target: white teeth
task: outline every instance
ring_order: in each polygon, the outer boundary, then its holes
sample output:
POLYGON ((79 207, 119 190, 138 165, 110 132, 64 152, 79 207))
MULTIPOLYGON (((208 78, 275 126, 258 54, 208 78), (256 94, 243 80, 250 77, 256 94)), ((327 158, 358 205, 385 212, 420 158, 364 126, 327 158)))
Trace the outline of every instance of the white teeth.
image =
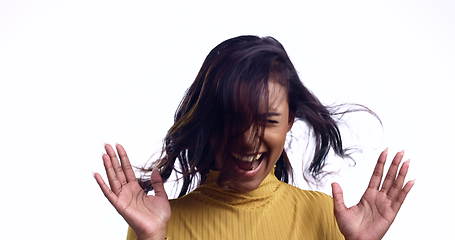
POLYGON ((251 162, 259 159, 262 155, 262 153, 257 154, 252 156, 242 157, 236 154, 234 154, 234 158, 235 157, 240 160, 242 161, 251 162))

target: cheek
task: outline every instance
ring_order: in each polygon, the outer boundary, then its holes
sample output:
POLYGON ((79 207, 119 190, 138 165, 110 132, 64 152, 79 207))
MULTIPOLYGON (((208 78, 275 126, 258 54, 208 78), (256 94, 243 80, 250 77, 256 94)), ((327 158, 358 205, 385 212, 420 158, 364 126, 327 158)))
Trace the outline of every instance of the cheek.
POLYGON ((267 143, 270 156, 269 157, 270 164, 276 164, 283 151, 285 140, 286 135, 283 136, 283 134, 277 133, 270 133, 268 137, 268 143, 267 143))
POLYGON ((287 131, 280 129, 271 129, 270 131, 266 131, 265 134, 265 139, 267 144, 270 149, 268 149, 274 153, 271 154, 281 154, 282 150, 284 147, 286 136, 287 131))

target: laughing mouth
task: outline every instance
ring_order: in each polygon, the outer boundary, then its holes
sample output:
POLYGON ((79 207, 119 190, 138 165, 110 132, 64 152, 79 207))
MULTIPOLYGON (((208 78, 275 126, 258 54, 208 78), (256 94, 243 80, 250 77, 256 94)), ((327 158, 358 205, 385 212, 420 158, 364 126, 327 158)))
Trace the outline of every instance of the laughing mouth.
POLYGON ((236 159, 247 162, 251 162, 257 160, 261 157, 263 153, 252 154, 245 156, 244 156, 237 154, 233 153, 233 155, 236 159))
POLYGON ((249 171, 253 170, 257 168, 261 162, 265 153, 250 154, 245 156, 233 153, 233 156, 236 161, 238 167, 243 170, 248 171, 249 171))

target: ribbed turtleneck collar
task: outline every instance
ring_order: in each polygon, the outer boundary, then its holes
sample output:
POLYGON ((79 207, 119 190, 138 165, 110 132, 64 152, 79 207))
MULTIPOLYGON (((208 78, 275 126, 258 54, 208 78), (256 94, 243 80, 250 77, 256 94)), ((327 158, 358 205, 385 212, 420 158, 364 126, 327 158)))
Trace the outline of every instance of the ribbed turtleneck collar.
POLYGON ((218 178, 220 174, 220 171, 214 170, 210 170, 207 176, 207 179, 205 183, 200 185, 195 191, 200 193, 208 197, 213 200, 218 202, 224 205, 228 205, 238 207, 256 208, 265 205, 272 199, 274 194, 279 188, 282 182, 276 178, 273 170, 268 174, 258 187, 258 188, 252 191, 244 193, 239 193, 232 190, 221 187, 217 183, 218 178))

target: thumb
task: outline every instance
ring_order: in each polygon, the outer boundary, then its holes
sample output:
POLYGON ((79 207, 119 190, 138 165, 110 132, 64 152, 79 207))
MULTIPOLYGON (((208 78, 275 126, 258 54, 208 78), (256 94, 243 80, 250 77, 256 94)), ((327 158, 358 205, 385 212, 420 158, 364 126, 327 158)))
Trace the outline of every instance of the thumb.
POLYGON ((155 196, 163 198, 168 199, 163 183, 163 181, 157 168, 153 168, 151 175, 151 180, 150 178, 151 185, 155 193, 155 196))
POLYGON ((335 213, 340 213, 346 211, 347 209, 344 202, 343 191, 341 187, 338 183, 335 182, 331 184, 333 200, 335 213))

